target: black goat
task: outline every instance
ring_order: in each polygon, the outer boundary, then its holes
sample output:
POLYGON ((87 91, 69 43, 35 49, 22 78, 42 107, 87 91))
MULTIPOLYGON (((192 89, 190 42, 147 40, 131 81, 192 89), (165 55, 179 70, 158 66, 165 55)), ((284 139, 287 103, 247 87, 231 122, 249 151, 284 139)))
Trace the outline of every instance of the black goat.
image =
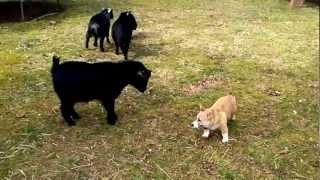
POLYGON ((86 36, 86 41, 85 45, 87 49, 89 45, 89 41, 92 36, 94 37, 94 46, 97 47, 98 43, 97 44, 98 37, 100 40, 100 49, 103 53, 104 49, 104 40, 105 36, 107 38, 107 42, 110 43, 109 37, 110 21, 112 18, 113 20, 113 13, 112 9, 108 8, 109 9, 104 9, 100 12, 92 17, 91 18, 89 22, 87 31, 86 36))
POLYGON ((58 57, 54 56, 53 59, 53 63, 51 71, 54 89, 60 99, 61 105, 61 112, 64 119, 70 126, 75 125, 75 119, 79 119, 81 117, 75 112, 74 107, 75 103, 80 102, 87 102, 93 100, 100 100, 108 113, 107 118, 108 124, 114 125, 117 120, 117 116, 114 110, 115 99, 120 95, 124 87, 130 84, 141 92, 145 91, 147 87, 148 81, 151 75, 151 71, 146 68, 141 62, 135 61, 106 62, 90 63, 75 61, 64 62, 60 64, 58 57))
POLYGON ((116 54, 119 54, 119 46, 121 49, 122 53, 123 53, 126 60, 128 59, 128 54, 129 46, 131 41, 132 35, 132 31, 137 29, 137 24, 135 18, 131 12, 129 11, 125 11, 127 12, 122 12, 119 17, 114 23, 112 27, 112 37, 114 41, 116 49, 116 54))

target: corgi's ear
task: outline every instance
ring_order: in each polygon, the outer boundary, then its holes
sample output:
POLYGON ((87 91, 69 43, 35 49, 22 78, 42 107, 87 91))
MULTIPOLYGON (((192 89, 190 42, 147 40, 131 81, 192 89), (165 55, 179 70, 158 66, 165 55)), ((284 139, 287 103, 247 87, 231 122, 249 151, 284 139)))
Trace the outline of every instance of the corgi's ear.
POLYGON ((205 109, 200 103, 199 106, 200 111, 204 111, 205 109))
POLYGON ((216 113, 214 110, 207 113, 207 118, 210 119, 214 117, 216 113))

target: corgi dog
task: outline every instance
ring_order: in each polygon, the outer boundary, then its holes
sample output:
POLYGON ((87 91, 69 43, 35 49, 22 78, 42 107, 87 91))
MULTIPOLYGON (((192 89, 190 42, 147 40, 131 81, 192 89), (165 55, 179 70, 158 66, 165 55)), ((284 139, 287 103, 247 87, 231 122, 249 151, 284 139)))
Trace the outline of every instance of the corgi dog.
POLYGON ((235 96, 229 95, 219 98, 210 108, 204 109, 200 107, 200 111, 197 115, 197 116, 196 120, 192 122, 192 128, 197 128, 197 129, 201 128, 204 129, 204 133, 203 133, 202 137, 207 138, 209 137, 210 131, 210 130, 214 130, 218 129, 221 131, 223 139, 222 140, 223 143, 227 143, 229 141, 228 132, 227 121, 233 119, 235 119, 235 113, 237 109, 236 100, 235 96))

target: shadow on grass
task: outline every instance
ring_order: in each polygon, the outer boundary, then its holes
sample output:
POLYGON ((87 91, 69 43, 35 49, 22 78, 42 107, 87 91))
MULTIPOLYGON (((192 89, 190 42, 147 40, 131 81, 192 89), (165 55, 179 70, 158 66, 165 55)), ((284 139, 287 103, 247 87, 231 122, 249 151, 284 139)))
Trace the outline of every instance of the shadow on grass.
MULTIPOLYGON (((43 15, 53 13, 58 13, 63 11, 65 9, 60 4, 49 2, 24 2, 23 4, 24 16, 24 20, 26 21, 43 16, 43 15)), ((18 22, 22 20, 22 18, 20 6, 20 2, 16 1, 18 2, 1 2, 0 5, 0 23, 3 22, 18 22)))
POLYGON ((158 56, 164 50, 163 47, 167 44, 161 43, 154 43, 147 40, 155 36, 157 35, 153 33, 137 32, 133 37, 131 48, 131 52, 135 53, 134 54, 134 59, 150 56, 158 56))
POLYGON ((24 2, 24 8, 25 20, 21 22, 20 2, 10 2, 6 3, 4 2, 0 2, 0 24, 4 24, 4 27, 0 29, 8 29, 12 32, 19 32, 17 33, 33 31, 34 29, 40 30, 51 28, 51 27, 55 29, 60 27, 59 25, 64 23, 64 20, 71 19, 70 22, 76 21, 84 17, 87 17, 86 24, 88 19, 93 15, 101 10, 101 8, 109 6, 109 3, 103 2, 88 2, 80 0, 81 1, 63 2, 60 4, 49 2, 24 2))

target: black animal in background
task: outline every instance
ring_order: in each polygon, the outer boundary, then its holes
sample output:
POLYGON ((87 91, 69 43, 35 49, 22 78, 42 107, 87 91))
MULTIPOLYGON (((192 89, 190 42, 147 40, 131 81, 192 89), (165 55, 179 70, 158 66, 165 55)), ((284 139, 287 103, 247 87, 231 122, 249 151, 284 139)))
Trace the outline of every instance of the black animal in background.
POLYGON ((144 92, 147 88, 148 81, 151 75, 151 71, 146 68, 141 62, 135 61, 106 62, 90 63, 75 61, 64 62, 60 64, 60 59, 56 56, 54 56, 51 71, 54 89, 60 100, 61 104, 60 108, 62 116, 69 126, 75 125, 76 121, 75 120, 81 118, 74 109, 75 102, 87 102, 93 100, 97 100, 101 101, 108 114, 106 119, 107 119, 108 124, 113 125, 117 122, 117 116, 114 110, 115 102, 116 98, 120 95, 123 88, 130 84, 141 92, 144 92))
POLYGON ((137 27, 137 23, 134 16, 133 15, 130 11, 125 11, 127 12, 122 12, 119 17, 114 23, 112 27, 112 37, 114 41, 116 49, 116 54, 119 54, 119 47, 120 47, 123 54, 124 54, 125 60, 129 59, 128 58, 128 52, 132 36, 132 33, 134 29, 135 31, 137 27))
POLYGON ((107 42, 110 43, 109 37, 110 21, 112 18, 113 20, 113 13, 112 9, 108 8, 106 9, 104 9, 96 15, 92 16, 89 22, 87 31, 86 36, 86 40, 85 45, 87 49, 89 46, 89 41, 91 37, 94 37, 94 45, 96 48, 98 44, 97 42, 99 37, 100 43, 99 42, 100 48, 100 49, 103 53, 104 49, 104 39, 107 38, 107 42))

